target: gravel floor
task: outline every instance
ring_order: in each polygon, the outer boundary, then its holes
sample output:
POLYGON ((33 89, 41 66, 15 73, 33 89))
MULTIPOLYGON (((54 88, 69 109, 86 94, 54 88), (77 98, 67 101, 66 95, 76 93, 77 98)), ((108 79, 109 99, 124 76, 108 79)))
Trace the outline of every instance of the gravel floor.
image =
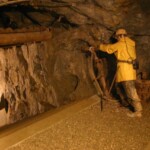
POLYGON ((87 108, 73 116, 62 121, 27 139, 9 148, 9 150, 143 150, 150 141, 150 103, 144 104, 144 110, 143 117, 139 119, 140 118, 130 118, 125 114, 129 111, 122 107, 118 107, 117 103, 111 102, 105 102, 104 109, 102 113, 100 110, 100 105, 96 104, 87 108))

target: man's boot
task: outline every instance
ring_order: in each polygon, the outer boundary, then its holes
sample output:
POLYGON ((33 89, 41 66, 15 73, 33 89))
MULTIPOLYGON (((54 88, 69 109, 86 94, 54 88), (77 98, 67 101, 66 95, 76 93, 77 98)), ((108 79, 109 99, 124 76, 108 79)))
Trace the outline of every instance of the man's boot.
POLYGON ((130 117, 138 117, 138 118, 142 117, 142 106, 140 101, 133 101, 133 105, 135 112, 126 114, 130 117))
POLYGON ((134 118, 134 117, 141 118, 142 116, 142 112, 140 111, 135 111, 137 112, 127 113, 128 118, 129 117, 134 118))

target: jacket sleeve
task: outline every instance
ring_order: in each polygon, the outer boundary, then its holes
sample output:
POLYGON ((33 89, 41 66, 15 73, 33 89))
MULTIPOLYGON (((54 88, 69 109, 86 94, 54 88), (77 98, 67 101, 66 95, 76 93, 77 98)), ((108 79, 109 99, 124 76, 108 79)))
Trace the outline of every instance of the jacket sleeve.
POLYGON ((117 51, 118 50, 117 45, 118 44, 100 44, 99 50, 104 52, 108 52, 106 53, 111 54, 117 51))

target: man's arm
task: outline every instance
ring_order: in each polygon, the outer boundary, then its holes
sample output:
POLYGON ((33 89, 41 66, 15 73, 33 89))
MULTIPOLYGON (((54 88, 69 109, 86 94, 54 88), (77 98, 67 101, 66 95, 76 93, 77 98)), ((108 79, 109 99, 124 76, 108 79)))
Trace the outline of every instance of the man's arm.
POLYGON ((119 44, 116 43, 114 44, 100 44, 99 49, 100 51, 107 52, 109 54, 111 54, 117 51, 118 50, 117 45, 119 44))

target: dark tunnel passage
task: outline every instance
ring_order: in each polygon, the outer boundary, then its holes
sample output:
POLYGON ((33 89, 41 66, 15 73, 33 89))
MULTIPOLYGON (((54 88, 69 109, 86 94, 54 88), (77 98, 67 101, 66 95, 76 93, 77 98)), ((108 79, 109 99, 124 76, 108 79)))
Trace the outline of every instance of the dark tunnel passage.
POLYGON ((150 13, 149 7, 150 3, 149 0, 142 0, 144 1, 139 1, 141 7, 143 11, 143 12, 148 13, 150 13))
MULTIPOLYGON (((111 43, 115 42, 113 36, 116 30, 121 27, 125 28, 132 39, 136 41, 137 57, 140 65, 137 74, 137 86, 139 94, 144 101, 149 102, 150 97, 149 93, 150 85, 150 58, 149 50, 150 46, 149 42, 150 38, 149 21, 149 0, 141 1, 137 0, 133 1, 127 0, 122 1, 112 0, 105 1, 91 0, 86 2, 82 0, 76 1, 73 0, 69 1, 40 1, 36 1, 16 2, 9 4, 10 0, 5 3, 0 2, 0 36, 2 37, 0 41, 0 81, 1 79, 0 92, 1 96, 0 109, 6 109, 5 115, 7 119, 1 126, 14 123, 18 121, 47 111, 56 108, 74 101, 89 97, 97 93, 90 78, 88 64, 88 60, 91 55, 87 53, 89 46, 99 46, 100 43, 111 43)), ((107 89, 110 89, 116 70, 116 60, 114 55, 111 55, 98 51, 97 57, 102 60, 107 89)), ((115 87, 114 84, 111 90, 112 96, 116 96, 115 87)), ((95 74, 98 74, 95 68, 95 74)))

